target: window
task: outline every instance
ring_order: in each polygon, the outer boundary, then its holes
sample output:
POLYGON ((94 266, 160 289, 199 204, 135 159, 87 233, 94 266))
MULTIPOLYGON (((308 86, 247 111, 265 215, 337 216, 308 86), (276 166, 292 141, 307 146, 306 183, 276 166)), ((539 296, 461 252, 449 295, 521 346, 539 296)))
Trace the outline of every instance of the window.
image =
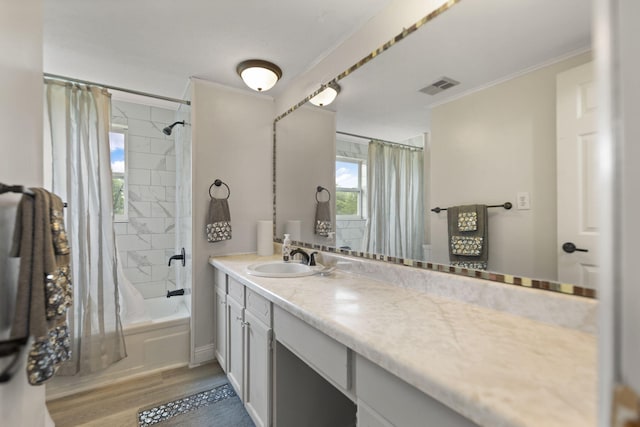
POLYGON ((353 217, 360 218, 364 216, 363 178, 366 173, 366 166, 363 161, 355 159, 341 158, 336 159, 336 216, 344 218, 353 217))
POLYGON ((110 155, 112 175, 112 189, 114 217, 114 222, 126 222, 128 219, 128 194, 126 166, 126 128, 117 127, 113 127, 109 133, 110 155))

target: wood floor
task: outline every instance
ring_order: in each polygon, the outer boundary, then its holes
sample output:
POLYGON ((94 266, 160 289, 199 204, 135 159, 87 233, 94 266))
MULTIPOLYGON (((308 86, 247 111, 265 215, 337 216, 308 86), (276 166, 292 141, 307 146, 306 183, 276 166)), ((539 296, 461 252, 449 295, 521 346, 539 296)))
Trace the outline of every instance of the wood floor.
POLYGON ((137 412, 142 408, 153 406, 158 403, 163 403, 215 387, 220 383, 220 377, 223 373, 218 363, 214 362, 191 369, 187 367, 170 370, 82 393, 49 401, 47 407, 57 427, 70 427, 74 426, 95 427, 102 426, 107 427, 137 427, 137 412))

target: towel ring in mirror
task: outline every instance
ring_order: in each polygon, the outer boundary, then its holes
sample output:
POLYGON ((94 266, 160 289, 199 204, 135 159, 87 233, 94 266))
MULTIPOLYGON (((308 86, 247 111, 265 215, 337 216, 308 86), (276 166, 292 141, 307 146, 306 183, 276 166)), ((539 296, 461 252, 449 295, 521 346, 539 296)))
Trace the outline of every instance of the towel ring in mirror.
POLYGON ((315 197, 317 202, 321 202, 320 201, 318 198, 318 194, 322 192, 322 191, 326 191, 328 195, 328 199, 327 202, 331 200, 331 194, 328 189, 325 188, 321 186, 318 186, 317 189, 315 197))
POLYGON ((226 198, 224 199, 229 199, 230 195, 230 189, 228 185, 219 179, 216 179, 211 185, 209 188, 209 194, 211 199, 212 199, 216 198, 212 195, 211 191, 214 186, 219 187, 222 185, 223 185, 226 187, 228 194, 226 198))

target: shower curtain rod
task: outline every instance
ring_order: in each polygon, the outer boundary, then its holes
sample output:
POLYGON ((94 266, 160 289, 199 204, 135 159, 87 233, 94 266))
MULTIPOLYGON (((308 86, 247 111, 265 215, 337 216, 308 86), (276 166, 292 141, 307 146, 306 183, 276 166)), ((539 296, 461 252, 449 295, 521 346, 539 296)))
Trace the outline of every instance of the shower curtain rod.
POLYGON ((336 131, 337 135, 338 134, 364 139, 381 142, 387 144, 396 145, 418 150, 423 150, 423 147, 414 146, 407 144, 384 140, 378 138, 374 138, 356 134, 345 132, 340 131, 336 131))
POLYGON ((104 88, 127 93, 158 99, 181 104, 187 105, 191 105, 190 101, 158 95, 148 93, 104 84, 57 75, 52 74, 48 73, 43 73, 45 79, 60 80, 76 83, 95 86, 99 86, 104 88))

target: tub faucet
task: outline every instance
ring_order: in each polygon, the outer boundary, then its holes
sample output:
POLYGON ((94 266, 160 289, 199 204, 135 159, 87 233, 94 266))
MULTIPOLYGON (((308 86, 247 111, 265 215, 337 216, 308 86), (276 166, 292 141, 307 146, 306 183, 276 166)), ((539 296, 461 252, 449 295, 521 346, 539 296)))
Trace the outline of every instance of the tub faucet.
POLYGON ((290 256, 292 260, 294 255, 298 254, 302 255, 303 260, 304 264, 306 264, 310 266, 316 266, 315 255, 319 252, 315 251, 310 254, 307 254, 303 249, 299 248, 295 248, 290 252, 290 256))
POLYGON ((167 292, 167 298, 169 298, 173 296, 178 296, 186 294, 184 289, 176 289, 178 290, 168 291, 167 292))
POLYGON ((185 249, 183 247, 181 250, 181 254, 177 255, 174 255, 169 258, 168 266, 171 266, 171 262, 174 260, 181 260, 182 262, 182 266, 184 267, 186 263, 185 249))

